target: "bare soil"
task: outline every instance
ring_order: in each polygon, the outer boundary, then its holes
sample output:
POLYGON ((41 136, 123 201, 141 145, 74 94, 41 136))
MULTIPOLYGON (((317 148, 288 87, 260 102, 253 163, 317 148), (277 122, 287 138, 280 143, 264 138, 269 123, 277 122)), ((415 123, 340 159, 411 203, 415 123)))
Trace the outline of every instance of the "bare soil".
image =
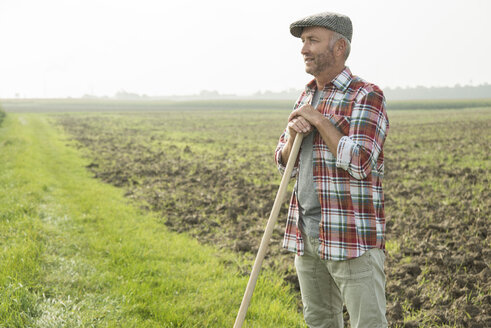
MULTIPOLYGON (((489 131, 489 115, 487 120, 471 119, 448 122, 406 122, 403 116, 391 126, 392 139, 388 139, 385 150, 387 159, 384 189, 386 198, 388 253, 386 263, 388 308, 387 315, 391 327, 447 326, 470 327, 491 327, 490 213, 491 197, 489 185, 489 168, 484 167, 489 161, 489 138, 483 138, 489 131)), ((95 177, 124 189, 127 197, 135 199, 141 206, 160 213, 164 224, 171 230, 192 235, 201 242, 255 256, 277 191, 280 178, 272 161, 272 152, 278 136, 269 145, 269 153, 259 150, 259 158, 269 157, 267 169, 261 160, 241 161, 238 157, 241 153, 220 145, 219 138, 184 139, 184 142, 166 143, 169 136, 155 134, 150 127, 168 124, 164 118, 155 117, 147 121, 143 127, 136 126, 128 117, 85 117, 61 116, 58 121, 88 153, 92 161, 88 168, 95 177), (101 119, 105 122, 101 129, 101 119)), ((276 226, 264 266, 282 273, 286 282, 298 291, 298 283, 293 266, 293 255, 280 248, 287 205, 286 200, 281 215, 280 223, 276 226)), ((252 151, 261 140, 248 140, 249 146, 241 152, 252 151)), ((248 276, 250 268, 244 267, 241 272, 248 276)))

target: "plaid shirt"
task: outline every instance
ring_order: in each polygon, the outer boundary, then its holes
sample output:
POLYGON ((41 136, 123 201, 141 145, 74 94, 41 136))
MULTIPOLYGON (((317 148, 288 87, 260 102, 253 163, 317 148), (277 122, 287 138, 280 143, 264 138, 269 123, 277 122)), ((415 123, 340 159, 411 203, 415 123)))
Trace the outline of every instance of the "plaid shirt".
MULTIPOLYGON (((347 67, 323 89, 317 109, 333 123, 343 135, 337 146, 337 159, 329 150, 318 132, 314 130, 313 155, 313 174, 315 188, 321 205, 320 242, 320 258, 331 260, 344 260, 358 257, 371 248, 385 249, 385 232, 384 199, 382 187, 382 180, 384 172, 383 145, 389 128, 389 124, 385 108, 385 99, 382 92, 378 87, 352 75, 347 67)), ((283 247, 302 256, 304 248, 302 236, 298 228, 299 208, 295 186, 290 203, 283 247)), ((316 89, 316 84, 314 79, 308 85, 295 104, 296 109, 309 102, 316 89)), ((275 160, 281 173, 286 169, 281 163, 281 152, 288 139, 287 129, 281 136, 275 152, 275 160)), ((291 178, 298 174, 298 159, 291 178)))

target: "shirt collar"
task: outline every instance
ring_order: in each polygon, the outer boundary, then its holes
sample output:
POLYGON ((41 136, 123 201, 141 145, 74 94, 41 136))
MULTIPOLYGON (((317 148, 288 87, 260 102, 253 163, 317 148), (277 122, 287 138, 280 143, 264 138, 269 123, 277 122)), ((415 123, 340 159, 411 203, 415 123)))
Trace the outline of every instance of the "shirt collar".
MULTIPOLYGON (((345 92, 347 88, 348 88, 353 78, 352 74, 349 68, 349 67, 346 66, 341 73, 336 76, 330 83, 326 84, 325 89, 327 89, 331 84, 333 85, 342 92, 345 92)), ((315 79, 311 80, 306 86, 306 91, 309 93, 314 93, 317 87, 315 79)))

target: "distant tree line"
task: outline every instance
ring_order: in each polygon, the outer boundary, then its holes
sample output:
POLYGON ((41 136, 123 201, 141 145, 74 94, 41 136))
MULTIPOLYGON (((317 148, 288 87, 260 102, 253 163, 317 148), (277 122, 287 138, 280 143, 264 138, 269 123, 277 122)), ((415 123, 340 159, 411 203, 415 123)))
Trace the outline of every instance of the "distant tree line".
MULTIPOLYGON (((399 100, 428 100, 451 99, 476 99, 491 98, 491 84, 487 84, 477 85, 479 86, 466 86, 456 85, 453 87, 426 87, 422 86, 401 88, 401 87, 392 88, 388 87, 383 89, 384 94, 388 101, 399 100)), ((296 99, 300 94, 302 90, 290 89, 285 91, 279 92, 264 91, 255 93, 252 97, 262 99, 296 99)))
POLYGON ((491 98, 491 84, 487 84, 477 85, 479 86, 465 86, 457 85, 453 87, 428 87, 420 86, 409 88, 385 88, 383 89, 385 96, 388 100, 425 100, 433 99, 431 100, 442 99, 472 99, 491 98))
MULTIPOLYGON (((456 85, 453 87, 423 87, 425 86, 409 87, 383 88, 384 94, 388 101, 407 100, 469 99, 476 99, 491 98, 491 84, 486 83, 478 86, 466 86, 456 85)), ((111 97, 105 96, 100 97, 86 94, 82 98, 91 99, 118 99, 125 100, 150 99, 157 100, 161 99, 174 100, 187 100, 240 99, 286 100, 295 101, 303 90, 291 88, 280 92, 267 91, 259 91, 249 96, 239 96, 231 94, 222 94, 217 91, 202 90, 199 94, 174 96, 150 96, 122 90, 119 91, 111 97)))

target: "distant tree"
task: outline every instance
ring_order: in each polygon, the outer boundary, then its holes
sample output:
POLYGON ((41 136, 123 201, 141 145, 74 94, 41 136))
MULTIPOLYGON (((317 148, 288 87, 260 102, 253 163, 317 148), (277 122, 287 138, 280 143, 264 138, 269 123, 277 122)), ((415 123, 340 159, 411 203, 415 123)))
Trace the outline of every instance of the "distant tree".
POLYGON ((140 99, 141 97, 139 94, 135 93, 128 92, 124 90, 120 90, 115 94, 115 98, 118 99, 140 99))

